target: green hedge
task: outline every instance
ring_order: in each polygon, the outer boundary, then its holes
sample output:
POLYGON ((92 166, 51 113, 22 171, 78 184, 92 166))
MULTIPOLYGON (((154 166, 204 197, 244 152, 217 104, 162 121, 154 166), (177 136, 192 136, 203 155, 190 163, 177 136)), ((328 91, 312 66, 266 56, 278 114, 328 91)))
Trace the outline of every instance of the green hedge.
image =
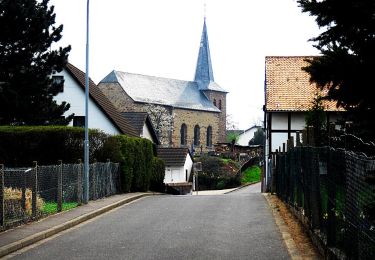
POLYGON ((165 166, 161 163, 159 159, 155 159, 153 146, 152 142, 146 139, 138 138, 133 138, 122 135, 108 138, 108 139, 104 146, 104 150, 107 155, 111 154, 115 158, 120 158, 118 160, 121 164, 121 178, 122 188, 124 192, 139 191, 146 191, 150 189, 154 189, 163 185, 165 166), (151 182, 153 186, 149 186, 151 182), (157 171, 157 173, 153 172, 157 171))
POLYGON ((165 164, 163 160, 156 157, 154 157, 152 163, 152 173, 150 183, 150 190, 160 192, 165 192, 165 186, 164 182, 165 174, 165 164))
MULTIPOLYGON (((60 126, 0 126, 0 162, 9 167, 20 167, 32 165, 32 161, 37 161, 41 165, 55 164, 59 159, 66 163, 75 163, 79 159, 83 159, 84 155, 83 152, 84 132, 83 128, 60 126)), ((97 157, 100 152, 107 137, 106 133, 96 130, 89 130, 90 154, 90 161, 97 157)))
MULTIPOLYGON (((76 163, 78 159, 83 159, 84 129, 76 127, 56 126, 0 126, 0 163, 4 163, 8 167, 17 167, 30 166, 33 161, 37 161, 39 165, 45 165, 56 164, 59 159, 66 163, 76 163)), ((155 150, 151 141, 141 138, 132 138, 124 135, 110 136, 98 130, 89 129, 89 139, 90 145, 89 160, 105 161, 109 159, 113 162, 119 162, 121 169, 121 180, 123 192, 138 191, 148 191, 152 182, 151 188, 158 191, 162 191, 165 167, 161 160, 154 158, 155 150)))

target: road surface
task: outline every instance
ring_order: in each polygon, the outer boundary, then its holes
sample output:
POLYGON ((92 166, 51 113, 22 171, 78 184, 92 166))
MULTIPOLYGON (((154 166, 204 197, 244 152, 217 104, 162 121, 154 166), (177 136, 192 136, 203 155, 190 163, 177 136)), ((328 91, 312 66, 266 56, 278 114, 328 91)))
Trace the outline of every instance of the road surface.
POLYGON ((119 208, 35 246, 17 253, 13 259, 133 259, 275 259, 290 259, 265 198, 260 194, 255 186, 250 186, 225 195, 199 196, 174 196, 164 195, 148 197, 119 208))

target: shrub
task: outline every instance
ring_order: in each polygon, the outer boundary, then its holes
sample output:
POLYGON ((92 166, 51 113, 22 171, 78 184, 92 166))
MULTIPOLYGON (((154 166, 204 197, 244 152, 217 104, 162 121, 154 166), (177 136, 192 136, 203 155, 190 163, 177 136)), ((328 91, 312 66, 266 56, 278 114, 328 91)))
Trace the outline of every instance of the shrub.
POLYGON ((120 149, 120 153, 121 173, 121 178, 122 188, 124 192, 137 191, 147 191, 149 188, 152 169, 153 147, 151 141, 146 139, 129 137, 122 135, 114 137, 118 142, 118 144, 116 144, 116 141, 110 141, 115 144, 119 145, 120 149))
POLYGON ((152 172, 150 182, 150 190, 160 192, 165 192, 165 186, 164 182, 165 174, 165 165, 164 161, 156 157, 154 157, 152 161, 152 172))
POLYGON ((208 156, 204 156, 199 159, 202 163, 202 171, 203 172, 199 173, 198 179, 199 189, 221 189, 237 187, 241 184, 237 166, 233 161, 216 157, 208 156))

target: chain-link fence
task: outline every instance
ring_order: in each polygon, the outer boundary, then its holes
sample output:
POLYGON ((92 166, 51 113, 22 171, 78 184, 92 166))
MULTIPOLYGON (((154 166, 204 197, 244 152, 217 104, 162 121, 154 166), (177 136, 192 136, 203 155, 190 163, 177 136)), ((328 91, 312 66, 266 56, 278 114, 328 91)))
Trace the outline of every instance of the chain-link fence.
POLYGON ((328 147, 314 148, 316 147, 297 146, 284 153, 278 153, 273 161, 273 173, 274 189, 279 197, 295 209, 307 221, 311 228, 324 244, 335 252, 343 253, 350 259, 375 259, 375 159, 341 149, 335 149, 328 147))
MULTIPOLYGON (((35 163, 32 167, 26 168, 6 168, 0 164, 0 224, 4 229, 31 220, 39 219, 41 217, 75 207, 81 204, 83 195, 83 164, 63 164, 61 161, 58 165, 39 166, 35 163)), ((103 163, 96 162, 90 165, 89 176, 89 199, 93 200, 116 194, 121 191, 119 164, 109 162, 103 163)))

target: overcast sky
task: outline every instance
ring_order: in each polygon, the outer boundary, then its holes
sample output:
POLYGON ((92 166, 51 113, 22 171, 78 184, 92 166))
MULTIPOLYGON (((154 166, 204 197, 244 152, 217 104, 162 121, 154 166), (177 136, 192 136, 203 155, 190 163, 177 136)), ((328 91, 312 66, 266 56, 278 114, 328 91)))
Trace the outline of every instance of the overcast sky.
MULTIPOLYGON (((319 53, 308 39, 318 35, 319 30, 313 18, 302 12, 295 0, 128 0, 90 0, 90 77, 97 83, 113 70, 193 81, 204 17, 204 3, 206 3, 206 20, 215 81, 229 92, 227 96, 227 112, 240 129, 246 129, 263 120, 264 88, 264 66, 265 56, 315 55, 319 53)), ((64 25, 63 39, 57 44, 63 46, 70 44, 72 48, 68 61, 85 72, 86 18, 86 0, 51 0, 50 3, 55 6, 56 22, 64 25)))

